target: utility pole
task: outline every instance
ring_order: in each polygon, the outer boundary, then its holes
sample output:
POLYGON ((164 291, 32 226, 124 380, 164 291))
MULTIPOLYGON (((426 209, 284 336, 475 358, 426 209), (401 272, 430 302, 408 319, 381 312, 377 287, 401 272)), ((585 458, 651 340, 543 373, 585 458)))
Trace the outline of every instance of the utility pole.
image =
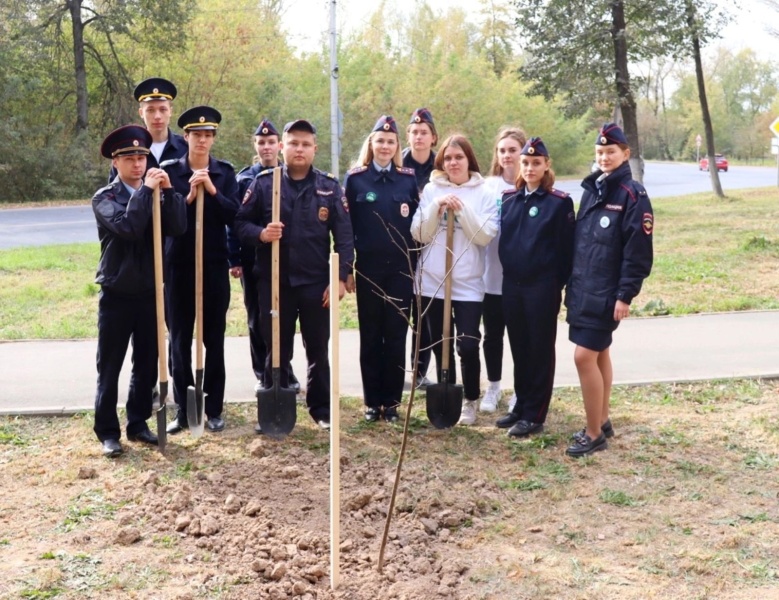
POLYGON ((330 89, 331 103, 330 120, 331 142, 331 171, 334 176, 339 177, 340 135, 338 113, 338 75, 337 52, 336 9, 337 0, 331 0, 330 7, 330 89))

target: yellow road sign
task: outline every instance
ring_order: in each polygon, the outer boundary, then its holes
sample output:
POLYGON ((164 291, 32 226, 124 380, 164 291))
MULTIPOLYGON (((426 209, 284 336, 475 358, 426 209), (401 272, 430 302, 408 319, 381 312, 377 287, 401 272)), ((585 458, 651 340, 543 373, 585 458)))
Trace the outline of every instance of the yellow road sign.
POLYGON ((770 131, 776 136, 779 137, 779 117, 772 122, 769 126, 770 131))

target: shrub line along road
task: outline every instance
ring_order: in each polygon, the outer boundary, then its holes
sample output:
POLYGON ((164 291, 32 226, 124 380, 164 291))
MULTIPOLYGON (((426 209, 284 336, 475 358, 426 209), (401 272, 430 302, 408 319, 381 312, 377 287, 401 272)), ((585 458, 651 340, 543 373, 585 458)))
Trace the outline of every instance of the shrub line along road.
MULTIPOLYGON (((779 311, 758 311, 674 317, 627 319, 615 334, 613 359, 616 385, 745 377, 779 378, 779 311)), ((0 343, 0 414, 60 414, 93 409, 96 379, 96 340, 72 341, 29 341, 0 343)), ((77 207, 0 210, 0 248, 31 245, 96 241, 96 229, 90 206, 77 207)), ((694 164, 648 163, 646 173, 646 185, 652 198, 689 194, 710 189, 708 174, 699 172, 694 164)), ((225 346, 227 368, 226 397, 228 402, 254 401, 254 378, 250 368, 248 337, 227 338, 225 346)), ((345 330, 340 333, 340 386, 342 395, 362 396, 359 366, 359 333, 355 330, 345 330)), ((721 177, 725 189, 775 186, 776 170, 763 167, 735 167, 721 177)), ((558 332, 556 386, 577 386, 578 380, 573 362, 573 345, 567 341, 567 326, 561 323, 558 332)), ((511 355, 506 341, 504 353, 503 388, 513 388, 511 355)), ((297 335, 293 367, 298 375, 305 375, 305 352, 297 335)), ((129 351, 120 380, 120 405, 125 404, 131 364, 129 351)), ((578 180, 560 183, 560 188, 570 192, 578 191, 578 180)))

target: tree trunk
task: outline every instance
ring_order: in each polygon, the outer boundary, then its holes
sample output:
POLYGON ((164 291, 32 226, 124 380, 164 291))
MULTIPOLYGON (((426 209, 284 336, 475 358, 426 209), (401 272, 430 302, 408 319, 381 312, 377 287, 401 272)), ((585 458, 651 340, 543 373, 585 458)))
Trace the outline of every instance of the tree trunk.
POLYGON ((700 40, 695 20, 695 7, 691 1, 687 0, 685 5, 686 9, 687 23, 690 32, 693 49, 693 56, 695 64, 698 91, 705 133, 708 158, 708 166, 711 178, 713 191, 720 198, 725 198, 719 177, 715 157, 715 147, 713 129, 707 100, 700 48, 700 40))
POLYGON ((626 26, 623 0, 613 0, 611 5, 612 23, 612 37, 614 49, 615 65, 615 81, 618 99, 623 117, 624 132, 627 138, 631 153, 630 163, 633 179, 639 182, 643 182, 643 159, 641 158, 638 132, 636 103, 630 85, 628 66, 626 31, 626 26))
POLYGON ((84 40, 83 36, 84 28, 81 10, 82 0, 68 0, 67 5, 70 12, 72 25, 76 92, 76 115, 75 132, 76 136, 86 132, 88 128, 88 113, 87 80, 85 63, 84 40))

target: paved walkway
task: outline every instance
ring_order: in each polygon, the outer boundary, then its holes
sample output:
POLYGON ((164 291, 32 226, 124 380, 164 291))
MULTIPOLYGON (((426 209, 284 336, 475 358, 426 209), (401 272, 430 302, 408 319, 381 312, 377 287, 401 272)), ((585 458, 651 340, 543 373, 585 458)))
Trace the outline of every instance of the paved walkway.
MULTIPOLYGON (((615 384, 631 384, 743 377, 779 377, 779 310, 625 320, 616 332, 613 353, 615 384)), ((94 400, 96 374, 95 367, 96 340, 80 341, 29 341, 0 343, 0 414, 63 414, 92 409, 94 400)), ((227 338, 225 351, 227 363, 226 398, 228 402, 254 401, 254 380, 249 361, 248 338, 227 338)), ((359 338, 357 330, 343 330, 340 335, 340 383, 342 395, 362 395, 359 365, 359 338)), ((573 346, 567 339, 567 326, 561 324, 558 334, 556 386, 579 385, 573 360, 573 346)), ((305 374, 305 354, 298 335, 293 366, 297 374, 305 374)), ((511 388, 511 354, 505 341, 503 387, 511 388)), ((120 405, 125 403, 130 369, 128 357, 120 379, 120 405)))

